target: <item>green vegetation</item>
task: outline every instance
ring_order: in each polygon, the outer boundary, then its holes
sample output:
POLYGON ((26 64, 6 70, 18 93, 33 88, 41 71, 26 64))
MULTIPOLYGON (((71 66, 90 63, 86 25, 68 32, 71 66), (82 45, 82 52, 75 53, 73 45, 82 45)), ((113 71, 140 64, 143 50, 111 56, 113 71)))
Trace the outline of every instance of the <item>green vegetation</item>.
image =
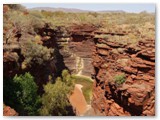
POLYGON ((17 85, 18 83, 18 85, 20 89, 17 92, 16 90, 17 99, 19 102, 21 106, 21 108, 23 112, 28 114, 29 115, 37 115, 38 113, 37 111, 40 106, 40 98, 37 94, 38 87, 34 81, 34 79, 31 75, 30 73, 26 73, 23 75, 18 76, 16 75, 13 80, 17 85))
POLYGON ((25 59, 24 60, 22 65, 24 69, 26 65, 27 66, 31 66, 31 65, 36 63, 38 64, 42 64, 47 61, 50 61, 52 59, 53 49, 48 49, 48 48, 41 45, 35 43, 31 41, 26 42, 28 43, 23 44, 22 49, 22 51, 21 52, 25 59))
POLYGON ((117 75, 114 77, 114 81, 119 85, 123 84, 126 80, 126 77, 124 73, 117 75))
POLYGON ((67 99, 67 94, 69 94, 70 90, 70 88, 69 90, 65 83, 60 80, 56 80, 56 83, 54 84, 50 83, 50 82, 45 85, 44 88, 45 93, 43 94, 42 99, 42 109, 41 107, 40 114, 43 115, 67 115, 67 112, 65 108, 68 106, 69 106, 68 97, 67 99))
POLYGON ((68 87, 70 87, 70 89, 73 89, 74 87, 75 82, 74 84, 74 82, 76 81, 72 80, 72 76, 70 74, 68 70, 64 69, 62 72, 62 81, 65 82, 68 87))
POLYGON ((12 78, 4 76, 3 81, 3 99, 5 104, 10 106, 16 109, 16 111, 19 105, 18 101, 15 99, 17 99, 16 95, 16 91, 20 90, 19 89, 19 86, 14 82, 12 78))
MULTIPOLYGON (((109 30, 114 32, 114 31, 119 29, 115 29, 116 26, 119 25, 129 25, 142 26, 146 23, 144 22, 150 22, 153 24, 154 24, 155 16, 151 14, 147 13, 141 13, 137 14, 133 13, 96 13, 92 12, 78 13, 67 13, 60 11, 54 12, 42 10, 43 11, 38 11, 34 10, 36 11, 30 11, 30 14, 36 16, 37 16, 47 23, 50 23, 51 28, 55 28, 55 26, 65 26, 67 27, 72 25, 73 24, 91 24, 99 28, 109 29, 109 30)), ((118 30, 120 31, 120 29, 118 30)))
POLYGON ((20 115, 38 115, 38 110, 40 107, 40 102, 41 104, 40 97, 37 93, 38 87, 34 81, 34 80, 33 76, 29 73, 25 73, 24 75, 14 75, 16 76, 12 79, 14 80, 8 79, 6 79, 4 85, 4 93, 5 93, 4 97, 5 103, 8 99, 9 100, 8 104, 14 107, 20 115))
POLYGON ((80 76, 72 75, 72 79, 75 80, 76 85, 77 84, 81 84, 83 86, 82 89, 83 94, 88 104, 90 104, 92 97, 93 82, 90 78, 82 76, 80 76))
POLYGON ((55 115, 57 116, 68 115, 68 111, 66 110, 70 105, 68 98, 69 98, 70 94, 71 94, 74 87, 74 83, 73 83, 70 75, 67 70, 63 70, 62 74, 62 78, 59 77, 57 78, 55 83, 53 85, 51 82, 47 83, 48 84, 44 86, 44 90, 45 92, 42 97, 42 108, 40 110, 40 114, 43 115, 55 115))

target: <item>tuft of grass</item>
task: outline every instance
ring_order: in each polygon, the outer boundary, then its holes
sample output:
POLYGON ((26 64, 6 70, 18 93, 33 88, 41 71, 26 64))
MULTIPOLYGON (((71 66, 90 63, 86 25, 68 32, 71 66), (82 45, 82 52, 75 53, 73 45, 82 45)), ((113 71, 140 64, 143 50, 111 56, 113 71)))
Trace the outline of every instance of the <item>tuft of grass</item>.
POLYGON ((123 84, 126 80, 126 77, 124 73, 117 75, 114 77, 115 84, 116 83, 119 85, 123 84))
POLYGON ((90 104, 92 98, 92 94, 93 82, 90 78, 84 76, 80 76, 72 75, 72 80, 73 78, 76 84, 81 84, 83 86, 82 89, 83 94, 88 105, 89 104, 90 104))

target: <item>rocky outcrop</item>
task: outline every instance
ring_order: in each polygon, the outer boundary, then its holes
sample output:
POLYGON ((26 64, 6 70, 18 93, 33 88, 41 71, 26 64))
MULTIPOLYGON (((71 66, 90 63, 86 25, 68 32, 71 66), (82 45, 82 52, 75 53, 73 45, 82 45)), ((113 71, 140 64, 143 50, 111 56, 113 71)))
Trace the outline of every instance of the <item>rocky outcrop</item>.
POLYGON ((15 110, 8 106, 5 106, 4 104, 3 112, 3 116, 18 116, 18 114, 15 110))
MULTIPOLYGON (((118 39, 121 41, 111 40, 111 38, 118 34, 109 33, 105 33, 109 36, 105 37, 104 36, 104 32, 99 31, 95 33, 98 35, 95 36, 94 41, 96 45, 94 50, 93 59, 93 64, 95 71, 93 78, 95 79, 94 85, 93 96, 92 107, 94 108, 95 112, 100 113, 104 115, 111 116, 140 116, 138 115, 145 116, 151 116, 155 115, 155 39, 142 39, 133 44, 127 42, 120 38, 118 39), (122 75, 126 75, 123 78, 122 75), (120 80, 124 79, 124 81, 120 81, 120 80)), ((127 33, 121 35, 122 37, 127 35, 127 33)))

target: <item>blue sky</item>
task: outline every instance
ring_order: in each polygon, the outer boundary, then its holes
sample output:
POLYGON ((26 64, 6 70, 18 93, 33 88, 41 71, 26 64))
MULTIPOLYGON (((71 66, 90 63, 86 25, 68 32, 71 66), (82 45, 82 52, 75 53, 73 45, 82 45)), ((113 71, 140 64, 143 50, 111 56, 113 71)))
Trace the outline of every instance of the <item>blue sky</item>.
POLYGON ((33 3, 29 4, 21 4, 27 8, 42 7, 49 7, 60 8, 58 7, 65 8, 75 8, 85 10, 91 10, 95 11, 106 10, 123 10, 127 12, 137 12, 135 13, 143 11, 151 12, 155 12, 155 9, 156 5, 154 4, 120 4, 122 3, 118 4, 109 4, 111 3, 107 4, 108 3, 101 4, 103 3, 98 4, 94 3, 96 4, 90 4, 84 3, 86 4, 78 3, 80 4, 63 3, 64 4, 58 3, 47 3, 49 4, 40 3, 36 4, 38 3, 33 3))

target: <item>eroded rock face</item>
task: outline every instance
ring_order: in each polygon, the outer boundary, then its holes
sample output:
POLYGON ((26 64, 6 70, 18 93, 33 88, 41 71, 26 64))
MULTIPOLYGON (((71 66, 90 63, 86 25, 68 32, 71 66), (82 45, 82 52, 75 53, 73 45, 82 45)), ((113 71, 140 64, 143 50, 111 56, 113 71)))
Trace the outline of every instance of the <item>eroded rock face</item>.
POLYGON ((72 73, 80 75, 84 75, 90 77, 93 72, 92 59, 92 51, 94 46, 93 37, 94 37, 93 32, 96 28, 94 26, 90 25, 74 25, 70 27, 69 27, 65 35, 60 37, 62 38, 58 38, 57 41, 60 48, 59 51, 63 58, 63 62, 64 62, 66 68, 68 68, 71 72, 72 73))
POLYGON ((18 114, 15 110, 8 106, 5 106, 3 109, 3 116, 18 116, 18 114))
MULTIPOLYGON (((105 38, 95 36, 94 40, 96 45, 94 50, 93 59, 93 65, 95 69, 95 80, 94 85, 92 106, 97 113, 99 112, 104 115, 111 116, 140 116, 138 115, 145 116, 151 116, 155 115, 155 39, 147 39, 139 40, 136 44, 120 43, 116 41, 111 41, 110 38, 111 37, 105 38), (121 73, 125 74, 125 83, 117 84, 115 80, 115 76, 123 74, 121 73)), ((110 36, 114 36, 113 34, 109 33, 104 33, 110 36)), ((103 35, 103 32, 98 32, 97 31, 98 35, 103 35)), ((125 37, 125 34, 121 35, 125 37)))

